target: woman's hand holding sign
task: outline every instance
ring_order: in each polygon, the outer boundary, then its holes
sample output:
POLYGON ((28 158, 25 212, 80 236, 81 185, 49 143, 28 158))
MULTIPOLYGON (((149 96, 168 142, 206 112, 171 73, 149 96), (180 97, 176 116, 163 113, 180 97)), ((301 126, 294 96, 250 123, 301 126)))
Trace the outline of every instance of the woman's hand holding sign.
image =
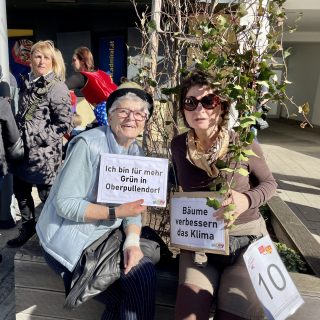
POLYGON ((221 204, 221 208, 219 209, 215 212, 215 216, 217 220, 224 219, 225 221, 225 226, 226 228, 230 228, 238 217, 249 208, 249 201, 248 197, 244 194, 236 191, 235 190, 231 190, 230 196, 224 200, 221 204))
POLYGON ((147 208, 147 206, 142 205, 144 201, 143 199, 142 199, 134 201, 123 204, 122 204, 115 208, 115 213, 117 218, 121 218, 132 217, 140 215, 142 213, 146 212, 147 208))
POLYGON ((91 203, 87 206, 85 214, 85 220, 88 221, 103 220, 108 219, 113 220, 117 218, 121 218, 121 219, 130 217, 134 217, 138 216, 143 213, 147 211, 147 206, 143 205, 144 201, 143 198, 135 201, 125 203, 120 205, 116 207, 109 206, 107 207, 103 204, 97 204, 91 203))

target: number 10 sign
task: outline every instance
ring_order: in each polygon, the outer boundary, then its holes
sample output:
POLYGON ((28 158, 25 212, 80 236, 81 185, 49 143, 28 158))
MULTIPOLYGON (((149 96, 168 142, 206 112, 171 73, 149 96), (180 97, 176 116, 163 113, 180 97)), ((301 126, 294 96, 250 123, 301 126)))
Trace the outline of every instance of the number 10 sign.
POLYGON ((262 305, 268 319, 282 320, 293 314, 304 302, 280 258, 278 253, 269 236, 264 236, 264 237, 250 245, 243 257, 256 293, 262 305))

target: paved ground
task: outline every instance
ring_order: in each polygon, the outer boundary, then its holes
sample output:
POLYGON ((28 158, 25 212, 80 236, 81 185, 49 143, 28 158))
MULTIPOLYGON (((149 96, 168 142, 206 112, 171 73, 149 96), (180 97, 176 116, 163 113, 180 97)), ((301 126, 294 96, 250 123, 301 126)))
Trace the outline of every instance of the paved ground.
MULTIPOLYGON (((285 201, 320 242, 320 135, 320 128, 312 128, 300 129, 296 122, 285 120, 275 120, 270 121, 271 127, 259 133, 259 140, 265 153, 268 163, 279 185, 278 192, 281 198, 285 201)), ((0 320, 14 320, 14 286, 13 259, 16 249, 6 248, 6 241, 17 234, 18 226, 8 230, 0 230, 0 252, 3 256, 3 260, 0 266, 0 320)), ((40 208, 38 205, 37 211, 39 214, 40 208)))
MULTIPOLYGON (((15 248, 10 248, 6 246, 7 240, 13 238, 18 234, 18 230, 21 223, 18 220, 16 227, 9 229, 0 229, 0 253, 2 254, 3 260, 0 264, 0 320, 15 320, 15 309, 14 282, 14 264, 13 264, 15 252, 19 249, 15 248)), ((42 207, 42 205, 38 197, 36 189, 33 189, 33 195, 35 200, 36 210, 36 215, 39 215, 42 207)), ((17 220, 21 219, 20 218, 19 213, 17 213, 17 220)))
POLYGON ((301 129, 295 121, 283 120, 274 120, 270 122, 270 128, 259 132, 258 138, 264 151, 268 164, 278 183, 278 194, 296 214, 305 225, 320 243, 320 128, 309 128, 301 129))

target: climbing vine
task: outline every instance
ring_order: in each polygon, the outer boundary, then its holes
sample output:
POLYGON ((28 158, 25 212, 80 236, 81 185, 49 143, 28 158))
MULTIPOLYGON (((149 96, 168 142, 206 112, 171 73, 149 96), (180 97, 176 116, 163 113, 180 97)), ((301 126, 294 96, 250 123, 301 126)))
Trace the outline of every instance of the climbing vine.
MULTIPOLYGON (((307 118, 308 104, 298 106, 286 93, 286 87, 291 83, 287 78, 286 58, 290 55, 290 49, 283 46, 283 36, 286 29, 290 32, 295 31, 296 25, 286 26, 286 14, 283 8, 284 0, 252 0, 232 1, 222 4, 218 1, 176 0, 153 1, 154 6, 141 13, 136 9, 139 20, 137 26, 141 35, 141 46, 134 48, 136 55, 129 57, 129 64, 136 67, 137 73, 134 79, 151 92, 157 102, 154 114, 144 137, 144 147, 148 155, 156 155, 170 157, 170 142, 172 137, 185 130, 178 111, 178 99, 180 79, 194 69, 202 70, 213 76, 215 80, 212 85, 223 95, 232 101, 231 124, 240 137, 235 144, 230 144, 228 162, 219 162, 221 177, 226 173, 248 175, 247 171, 239 166, 231 167, 230 163, 248 161, 249 156, 256 156, 248 147, 254 140, 255 134, 251 129, 271 105, 285 106, 290 103, 296 106, 297 110, 304 117, 301 127, 310 124, 307 118), (282 77, 278 78, 276 70, 282 70, 282 77)), ((227 193, 231 185, 224 179, 219 193, 227 193)), ((213 198, 208 200, 208 204, 215 207, 219 206, 219 201, 213 198)), ((133 0, 133 4, 137 7, 137 3, 133 0)))

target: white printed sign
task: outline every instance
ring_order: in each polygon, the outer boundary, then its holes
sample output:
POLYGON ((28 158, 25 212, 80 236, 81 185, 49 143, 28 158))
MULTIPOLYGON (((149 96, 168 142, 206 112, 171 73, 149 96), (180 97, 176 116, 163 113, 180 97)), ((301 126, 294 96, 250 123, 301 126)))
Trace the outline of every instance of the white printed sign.
POLYGON ((252 282, 257 295, 262 305, 268 319, 282 320, 293 314, 304 302, 286 269, 278 253, 269 236, 267 235, 250 245, 243 256, 252 282))
POLYGON ((180 248, 193 251, 201 251, 229 255, 229 245, 227 232, 224 227, 224 220, 216 220, 214 216, 215 209, 206 205, 207 197, 212 197, 213 193, 211 192, 177 192, 171 198, 171 202, 170 209, 171 245, 180 248))
POLYGON ((166 207, 168 164, 168 160, 164 159, 147 157, 133 156, 113 154, 102 154, 101 158, 97 201, 103 203, 113 203, 122 204, 140 199, 144 199, 144 205, 151 206, 166 207))

